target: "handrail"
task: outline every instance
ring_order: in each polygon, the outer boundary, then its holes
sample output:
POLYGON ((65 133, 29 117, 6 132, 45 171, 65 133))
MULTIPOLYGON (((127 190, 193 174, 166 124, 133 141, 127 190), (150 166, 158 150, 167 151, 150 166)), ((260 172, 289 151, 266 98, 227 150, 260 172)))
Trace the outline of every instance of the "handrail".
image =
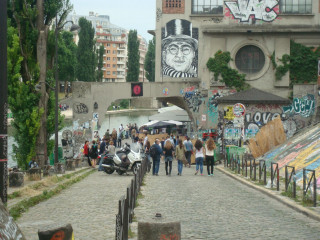
POLYGON ((264 185, 266 185, 267 184, 266 179, 266 164, 265 160, 260 160, 259 163, 259 182, 261 182, 262 172, 264 176, 263 179, 264 185))
POLYGON ((115 240, 124 240, 128 239, 129 227, 129 223, 132 223, 133 216, 137 198, 141 187, 144 176, 147 170, 147 160, 148 159, 144 158, 141 164, 138 168, 138 170, 134 177, 131 181, 131 184, 127 187, 126 196, 125 198, 123 195, 119 201, 119 206, 118 213, 116 216, 116 223, 115 240))
POLYGON ((289 185, 291 182, 292 181, 293 188, 292 192, 293 190, 293 198, 296 198, 296 180, 295 171, 295 167, 290 166, 286 165, 285 168, 285 191, 288 192, 288 189, 289 185), (289 175, 288 168, 292 169, 291 170, 290 177, 289 175))
POLYGON ((271 166, 271 187, 273 187, 273 183, 275 178, 276 175, 277 177, 277 191, 279 191, 279 168, 278 163, 273 163, 272 161, 271 166), (276 165, 275 169, 274 170, 273 166, 276 165))
POLYGON ((312 178, 313 180, 313 199, 314 207, 316 207, 317 203, 317 183, 315 175, 315 170, 311 170, 304 168, 303 171, 303 196, 305 199, 306 195, 306 194, 311 184, 312 178), (308 184, 306 188, 307 172, 312 172, 310 180, 308 180, 308 184))

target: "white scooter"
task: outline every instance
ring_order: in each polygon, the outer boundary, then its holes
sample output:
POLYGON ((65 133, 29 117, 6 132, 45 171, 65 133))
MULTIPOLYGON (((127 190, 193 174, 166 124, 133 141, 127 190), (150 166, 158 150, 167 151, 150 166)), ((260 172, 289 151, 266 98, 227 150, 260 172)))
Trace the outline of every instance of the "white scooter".
POLYGON ((137 173, 138 169, 141 164, 142 160, 142 153, 137 153, 133 151, 130 149, 130 145, 126 143, 119 151, 117 151, 115 155, 108 155, 108 154, 103 158, 103 162, 101 166, 105 169, 103 170, 108 174, 112 174, 115 170, 120 175, 124 174, 125 173, 132 172, 135 174, 137 173))

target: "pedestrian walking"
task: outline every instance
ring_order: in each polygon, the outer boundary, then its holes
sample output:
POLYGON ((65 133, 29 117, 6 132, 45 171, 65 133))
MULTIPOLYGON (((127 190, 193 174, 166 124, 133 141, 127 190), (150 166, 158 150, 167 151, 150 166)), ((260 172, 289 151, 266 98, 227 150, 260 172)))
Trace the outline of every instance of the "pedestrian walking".
POLYGON ((83 152, 85 156, 87 159, 89 166, 92 166, 89 154, 89 141, 85 141, 84 150, 84 152, 83 152))
MULTIPOLYGON (((180 176, 182 175, 183 165, 183 161, 185 158, 185 151, 186 153, 185 146, 183 144, 182 140, 180 139, 179 138, 178 145, 177 145, 175 150, 176 156, 176 158, 178 162, 178 175, 180 176)), ((166 142, 170 142, 172 141, 168 141, 166 142)))
POLYGON ((135 128, 133 128, 131 132, 132 141, 133 143, 136 136, 137 133, 135 128))
POLYGON ((206 141, 205 148, 205 157, 207 165, 207 168, 208 176, 213 176, 214 166, 214 150, 216 147, 216 146, 212 137, 211 136, 207 142, 206 141), (211 167, 211 171, 210 172, 210 168, 209 170, 210 166, 211 167))
POLYGON ((92 166, 94 169, 96 165, 96 161, 98 157, 98 145, 94 139, 92 142, 91 151, 90 150, 91 154, 92 166))
POLYGON ((160 164, 160 157, 162 153, 162 150, 159 144, 160 143, 159 139, 156 139, 154 144, 151 146, 150 150, 150 154, 153 160, 153 175, 159 176, 158 175, 160 164))
POLYGON ((193 145, 189 137, 187 136, 185 136, 185 141, 183 143, 186 149, 186 158, 190 169, 191 165, 191 157, 193 149, 193 145))
POLYGON ((170 141, 167 141, 164 147, 163 153, 164 153, 165 166, 166 174, 167 175, 171 176, 172 166, 172 162, 174 153, 174 149, 173 146, 170 141), (169 166, 169 172, 168 169, 168 164, 169 166))
POLYGON ((119 132, 117 138, 118 145, 117 143, 118 148, 121 148, 122 138, 122 134, 123 133, 119 132))
POLYGON ((151 163, 150 148, 151 146, 150 141, 147 141, 145 147, 145 152, 147 160, 147 171, 150 172, 151 168, 151 163))
POLYGON ((197 175, 199 171, 199 167, 200 169, 200 174, 203 175, 203 166, 204 154, 204 150, 202 142, 198 139, 195 144, 195 150, 196 170, 195 175, 197 175))

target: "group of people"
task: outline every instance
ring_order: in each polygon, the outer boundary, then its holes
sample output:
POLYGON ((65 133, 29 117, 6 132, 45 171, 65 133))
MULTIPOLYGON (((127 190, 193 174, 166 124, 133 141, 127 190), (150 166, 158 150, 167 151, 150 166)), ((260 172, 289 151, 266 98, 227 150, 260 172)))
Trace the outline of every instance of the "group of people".
POLYGON ((180 138, 176 138, 173 136, 167 136, 167 138, 160 141, 160 139, 156 139, 154 144, 150 146, 150 143, 147 138, 147 134, 146 134, 143 146, 144 146, 149 160, 150 161, 152 157, 153 164, 152 175, 158 176, 160 164, 160 159, 163 157, 165 164, 166 175, 171 176, 173 159, 176 158, 178 165, 178 175, 181 176, 182 174, 183 166, 188 166, 190 169, 191 163, 191 157, 193 153, 195 156, 196 166, 196 170, 195 175, 197 175, 200 170, 200 175, 203 175, 203 164, 206 159, 208 176, 213 176, 214 166, 214 150, 216 146, 213 138, 209 138, 204 144, 200 139, 196 140, 194 147, 189 137, 186 136, 184 141, 180 138))

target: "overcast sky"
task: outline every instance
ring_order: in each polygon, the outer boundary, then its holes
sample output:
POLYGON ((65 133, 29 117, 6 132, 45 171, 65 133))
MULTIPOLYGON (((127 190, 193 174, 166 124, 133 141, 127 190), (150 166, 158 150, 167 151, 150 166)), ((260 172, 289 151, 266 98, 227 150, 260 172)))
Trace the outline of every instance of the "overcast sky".
POLYGON ((136 29, 139 35, 143 36, 148 41, 152 39, 152 35, 151 35, 146 31, 150 30, 154 30, 156 21, 155 17, 156 13, 156 0, 93 0, 71 0, 71 2, 77 15, 84 15, 88 16, 90 10, 101 15, 109 15, 111 24, 112 23, 127 30, 136 29))

